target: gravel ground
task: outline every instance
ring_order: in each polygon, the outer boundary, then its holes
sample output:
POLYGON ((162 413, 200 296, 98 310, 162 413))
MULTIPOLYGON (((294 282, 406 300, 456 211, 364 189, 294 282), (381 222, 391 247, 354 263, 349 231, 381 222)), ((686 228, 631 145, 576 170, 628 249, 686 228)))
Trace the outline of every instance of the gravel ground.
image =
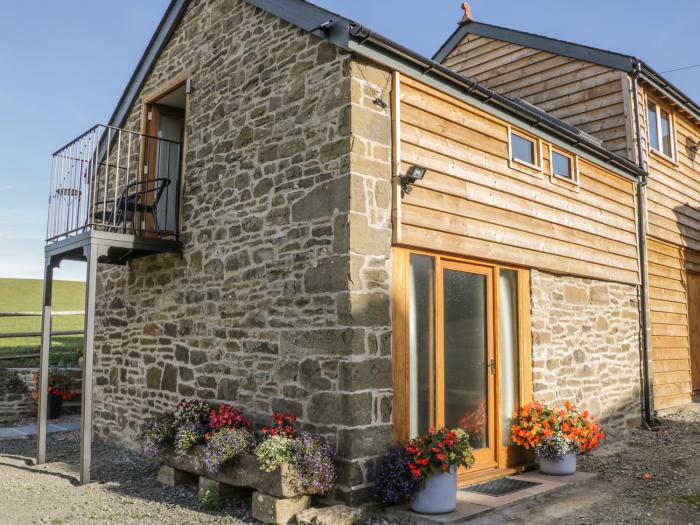
MULTIPOLYGON (((72 432, 50 435, 48 446, 50 464, 33 466, 35 439, 0 441, 0 524, 48 523, 53 524, 168 524, 219 524, 252 525, 260 523, 250 517, 250 498, 242 496, 228 502, 223 510, 215 513, 199 510, 196 489, 187 487, 163 487, 156 480, 157 466, 130 452, 98 443, 93 448, 93 474, 101 482, 83 486, 77 485, 78 434, 72 432)), ((626 440, 601 447, 596 455, 580 458, 580 470, 599 473, 599 479, 591 485, 566 492, 526 506, 514 507, 476 521, 475 525, 488 525, 500 523, 557 525, 612 524, 700 524, 700 407, 694 410, 686 410, 663 418, 654 432, 640 430, 630 435, 626 440)), ((364 525, 395 525, 399 523, 377 515, 366 518, 364 525)))

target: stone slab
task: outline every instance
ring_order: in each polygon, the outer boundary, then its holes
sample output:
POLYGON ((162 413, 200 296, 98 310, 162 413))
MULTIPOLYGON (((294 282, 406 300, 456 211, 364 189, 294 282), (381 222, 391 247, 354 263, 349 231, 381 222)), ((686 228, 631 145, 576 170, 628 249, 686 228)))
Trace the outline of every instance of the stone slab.
POLYGON ((228 484, 213 480, 203 476, 199 476, 198 488, 200 496, 204 494, 208 490, 216 487, 223 498, 229 498, 241 492, 243 489, 228 484))
POLYGON ((256 519, 265 523, 275 525, 288 525, 297 514, 309 508, 310 504, 310 496, 301 496, 290 498, 279 498, 258 492, 254 492, 252 498, 252 516, 256 519))
POLYGON ((298 495, 297 491, 291 482, 288 465, 283 465, 275 472, 267 472, 260 470, 259 463, 255 455, 244 455, 236 459, 233 463, 226 465, 217 473, 207 472, 200 460, 204 450, 204 446, 198 445, 193 448, 190 454, 183 457, 168 453, 160 458, 161 462, 174 468, 237 487, 249 487, 262 493, 281 498, 293 497, 298 495))
POLYGON ((387 510, 387 515, 408 521, 414 525, 457 525, 479 517, 491 511, 491 507, 463 501, 458 501, 456 510, 450 513, 435 515, 426 515, 413 512, 408 505, 394 508, 387 510))
POLYGON ((508 478, 542 483, 539 485, 501 496, 492 496, 458 490, 456 511, 448 514, 429 516, 412 512, 408 505, 387 508, 386 513, 389 517, 395 517, 407 520, 417 525, 456 525, 468 522, 478 517, 488 513, 502 510, 529 500, 541 500, 554 493, 570 488, 584 485, 596 479, 597 475, 592 473, 578 472, 569 476, 553 476, 542 474, 539 470, 514 476, 508 478))
POLYGON ((198 483, 198 478, 195 474, 172 467, 168 465, 161 465, 158 474, 158 481, 164 485, 175 486, 198 483))
POLYGON ((355 525, 362 517, 362 509, 351 507, 344 505, 333 505, 333 506, 317 508, 311 508, 300 513, 296 516, 298 525, 355 525))

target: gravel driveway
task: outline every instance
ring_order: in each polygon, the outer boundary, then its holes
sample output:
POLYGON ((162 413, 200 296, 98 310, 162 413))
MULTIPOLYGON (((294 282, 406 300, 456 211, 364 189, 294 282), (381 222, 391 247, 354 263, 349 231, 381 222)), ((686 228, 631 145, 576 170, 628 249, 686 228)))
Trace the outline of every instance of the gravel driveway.
MULTIPOLYGON (((246 525, 259 523, 250 517, 249 498, 232 501, 219 513, 198 511, 198 498, 194 489, 164 487, 156 482, 156 466, 130 452, 100 444, 93 447, 94 478, 104 481, 86 486, 77 485, 78 436, 76 432, 50 435, 48 447, 51 464, 33 467, 34 439, 0 442, 0 524, 48 523, 53 524, 225 524, 246 525)), ((665 417, 654 432, 639 429, 624 441, 601 447, 596 455, 580 459, 581 470, 598 472, 601 478, 592 485, 555 496, 527 507, 514 507, 500 514, 488 516, 474 523, 480 525, 501 523, 566 525, 647 523, 654 524, 700 524, 700 407, 665 417)), ((377 516, 368 518, 367 524, 394 523, 377 516)))

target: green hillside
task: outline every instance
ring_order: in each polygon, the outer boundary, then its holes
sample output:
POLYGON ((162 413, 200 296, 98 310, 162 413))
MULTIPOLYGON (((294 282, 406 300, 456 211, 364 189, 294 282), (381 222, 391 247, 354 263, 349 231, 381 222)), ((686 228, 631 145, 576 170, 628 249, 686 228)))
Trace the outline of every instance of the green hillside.
MULTIPOLYGON (((41 312, 43 282, 38 279, 20 279, 0 278, 0 312, 41 312)), ((9 366, 27 366, 36 365, 39 360, 35 357, 18 358, 37 354, 40 347, 40 337, 29 338, 0 338, 0 367, 9 366), (2 357, 16 357, 9 360, 2 357)), ((53 281, 53 311, 80 311, 84 310, 85 286, 84 282, 66 281, 53 281)), ((82 335, 54 337, 52 343, 52 362, 74 362, 77 357, 77 353, 82 347, 82 335)), ((41 317, 0 317, 0 333, 38 332, 41 328, 41 317)), ((53 331, 72 330, 83 330, 83 315, 78 315, 53 317, 53 331)))

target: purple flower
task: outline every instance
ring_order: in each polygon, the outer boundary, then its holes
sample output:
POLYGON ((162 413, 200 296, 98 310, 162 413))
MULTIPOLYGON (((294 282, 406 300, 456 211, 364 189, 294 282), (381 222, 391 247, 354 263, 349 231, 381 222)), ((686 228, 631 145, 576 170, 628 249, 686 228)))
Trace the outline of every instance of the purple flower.
POLYGON ((154 457, 158 456, 167 448, 172 446, 175 435, 175 426, 173 416, 168 414, 149 419, 143 424, 142 432, 143 454, 149 457, 154 457))
POLYGON ((204 453, 203 462, 207 470, 212 473, 218 472, 223 464, 241 455, 251 452, 254 445, 254 434, 248 429, 225 428, 217 431, 209 437, 204 453))
POLYGON ((327 443, 320 438, 303 432, 299 437, 292 440, 290 444, 293 465, 296 475, 291 479, 300 493, 324 495, 331 491, 335 485, 336 475, 334 461, 334 451, 327 443))
POLYGON ((409 500, 416 490, 419 480, 415 479, 408 466, 411 460, 410 454, 401 446, 394 446, 389 449, 383 460, 378 466, 376 476, 374 490, 374 498, 386 504, 396 504, 409 500))
POLYGON ((180 455, 184 455, 195 445, 204 441, 204 436, 207 429, 201 422, 189 422, 178 426, 175 435, 174 444, 176 452, 180 455))

